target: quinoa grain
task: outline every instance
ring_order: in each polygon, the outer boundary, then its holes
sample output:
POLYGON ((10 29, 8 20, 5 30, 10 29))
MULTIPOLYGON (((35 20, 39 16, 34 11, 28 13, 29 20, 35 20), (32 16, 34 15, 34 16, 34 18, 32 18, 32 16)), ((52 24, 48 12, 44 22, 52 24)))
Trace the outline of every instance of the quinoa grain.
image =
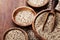
POLYGON ((29 39, 30 40, 39 40, 35 35, 33 31, 34 30, 29 30, 27 31, 29 39))
POLYGON ((32 20, 34 20, 34 15, 32 14, 33 13, 27 10, 25 11, 26 10, 18 12, 16 16, 15 17, 15 21, 19 23, 20 24, 27 25, 32 23, 32 20))

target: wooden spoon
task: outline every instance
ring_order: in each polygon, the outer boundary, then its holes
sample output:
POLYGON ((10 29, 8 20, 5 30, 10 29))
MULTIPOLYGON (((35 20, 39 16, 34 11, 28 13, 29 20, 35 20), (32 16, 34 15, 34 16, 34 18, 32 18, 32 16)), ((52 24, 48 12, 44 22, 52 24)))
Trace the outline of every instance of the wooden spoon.
MULTIPOLYGON (((54 1, 52 0, 50 0, 48 11, 50 9, 49 13, 47 15, 44 23, 43 24, 43 29, 41 30, 44 30, 44 27, 49 16, 49 14, 52 14, 54 16, 53 23, 51 29, 51 33, 53 31, 55 20, 55 14, 54 10, 55 12, 54 7, 54 1)), ((46 9, 45 11, 47 11, 46 9)))

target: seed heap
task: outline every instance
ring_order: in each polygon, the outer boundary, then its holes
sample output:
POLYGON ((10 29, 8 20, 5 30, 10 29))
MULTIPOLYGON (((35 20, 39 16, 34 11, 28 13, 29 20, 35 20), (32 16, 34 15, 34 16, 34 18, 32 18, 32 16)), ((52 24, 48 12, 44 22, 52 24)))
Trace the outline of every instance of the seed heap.
POLYGON ((23 10, 23 11, 18 12, 16 16, 15 17, 15 21, 19 23, 20 24, 27 25, 32 23, 32 20, 34 20, 34 15, 31 11, 27 10, 23 10))
POLYGON ((27 32, 28 34, 29 40, 39 40, 38 37, 37 39, 33 31, 32 30, 28 30, 27 32))
POLYGON ((5 37, 5 40, 25 40, 25 36, 21 31, 17 30, 12 30, 8 32, 5 37))

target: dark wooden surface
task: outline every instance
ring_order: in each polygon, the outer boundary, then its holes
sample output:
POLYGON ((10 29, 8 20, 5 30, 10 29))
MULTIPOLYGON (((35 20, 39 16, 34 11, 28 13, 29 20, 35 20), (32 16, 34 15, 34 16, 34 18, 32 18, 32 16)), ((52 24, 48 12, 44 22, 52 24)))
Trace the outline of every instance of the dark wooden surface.
POLYGON ((9 29, 9 28, 16 27, 14 23, 12 21, 11 16, 14 9, 20 6, 26 6, 26 0, 0 0, 0 40, 3 40, 3 36, 5 31, 9 29))

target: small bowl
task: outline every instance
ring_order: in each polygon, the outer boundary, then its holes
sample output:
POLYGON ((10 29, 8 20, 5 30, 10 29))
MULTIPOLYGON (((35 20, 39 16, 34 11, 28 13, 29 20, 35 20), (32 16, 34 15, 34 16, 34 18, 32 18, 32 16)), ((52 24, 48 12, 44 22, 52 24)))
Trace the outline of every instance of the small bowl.
MULTIPOLYGON (((3 40, 7 40, 5 38, 9 34, 9 35, 13 35, 11 34, 12 31, 15 30, 16 33, 17 33, 16 30, 19 31, 24 34, 25 37, 25 40, 28 40, 28 36, 27 33, 22 29, 21 28, 11 28, 9 29, 4 34, 3 40), (10 33, 9 32, 10 32, 10 33)), ((12 36, 10 36, 11 38, 12 36)), ((14 31, 13 34, 14 34, 14 31)), ((8 36, 9 37, 9 36, 8 36)))
MULTIPOLYGON (((27 0, 27 4, 33 7, 38 8, 39 7, 45 6, 49 2, 49 0, 44 0, 44 3, 39 2, 41 3, 40 5, 36 5, 36 3, 34 4, 34 2, 32 2, 33 0, 27 0), (32 2, 32 3, 31 2, 32 2)), ((39 1, 37 3, 38 3, 39 1)), ((34 0, 35 1, 35 0, 34 0)))
POLYGON ((36 14, 36 13, 32 8, 24 6, 20 7, 14 10, 12 14, 12 19, 14 23, 22 27, 22 26, 25 27, 31 25, 34 20, 34 18, 36 14), (18 17, 17 15, 20 15, 19 16, 19 18, 18 17), (19 19, 18 22, 17 19, 19 19), (18 14, 18 13, 19 13, 19 14, 18 14))

